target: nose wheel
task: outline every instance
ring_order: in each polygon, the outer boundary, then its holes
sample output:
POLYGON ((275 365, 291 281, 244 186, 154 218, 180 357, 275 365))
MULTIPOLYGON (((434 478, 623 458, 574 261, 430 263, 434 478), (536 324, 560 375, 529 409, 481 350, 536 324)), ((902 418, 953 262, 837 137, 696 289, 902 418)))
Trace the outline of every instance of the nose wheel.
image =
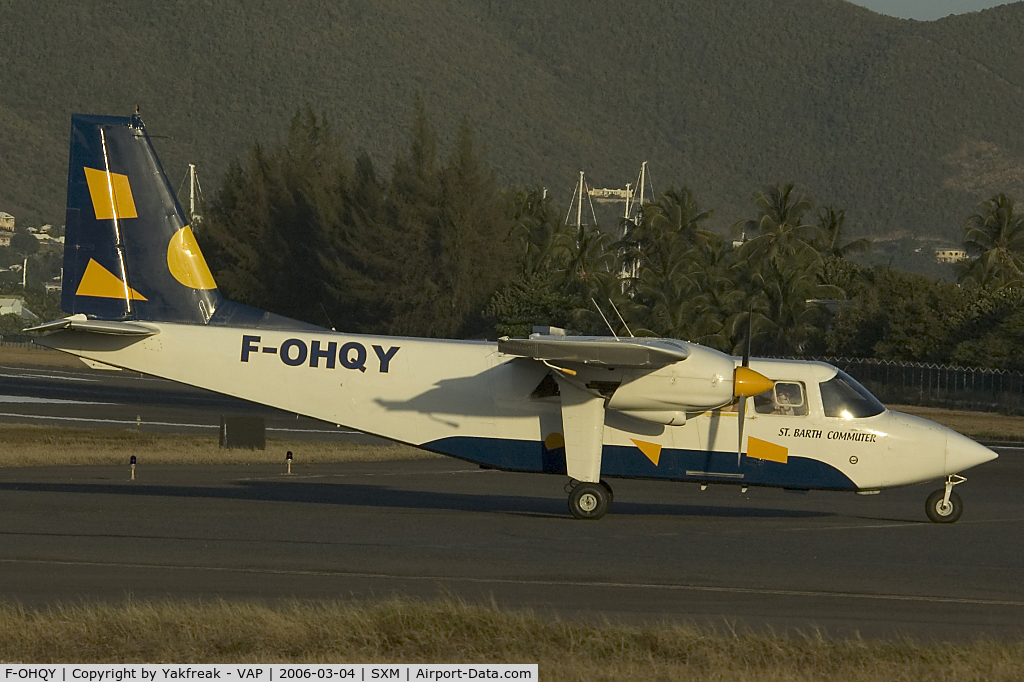
POLYGON ((928 518, 934 523, 955 523, 960 517, 963 510, 963 504, 959 495, 952 490, 953 486, 965 482, 966 478, 955 474, 948 477, 944 488, 933 492, 927 499, 925 507, 928 518))
POLYGON ((610 506, 612 497, 610 487, 603 483, 579 483, 571 488, 568 500, 569 508, 574 517, 585 520, 597 520, 606 514, 610 506))

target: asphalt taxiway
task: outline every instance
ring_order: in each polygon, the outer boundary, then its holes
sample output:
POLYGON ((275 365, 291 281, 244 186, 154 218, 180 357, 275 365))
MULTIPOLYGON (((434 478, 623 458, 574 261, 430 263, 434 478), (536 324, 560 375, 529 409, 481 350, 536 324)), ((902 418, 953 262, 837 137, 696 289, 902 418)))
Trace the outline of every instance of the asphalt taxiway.
POLYGON ((127 467, 0 468, 0 598, 37 606, 66 601, 136 597, 279 599, 342 599, 400 594, 424 597, 447 595, 558 614, 611 620, 692 622, 727 627, 739 623, 756 627, 877 636, 902 633, 925 638, 1021 637, 1024 633, 1024 509, 1020 503, 1024 452, 1004 451, 1001 459, 968 472, 969 482, 960 487, 966 510, 957 525, 935 525, 925 520, 923 504, 933 485, 888 491, 869 497, 835 493, 794 494, 774 490, 711 486, 705 493, 695 485, 612 480, 616 495, 611 513, 598 522, 576 521, 569 516, 560 477, 489 472, 451 459, 301 466, 292 477, 268 466, 140 467, 138 481, 128 481, 127 467))

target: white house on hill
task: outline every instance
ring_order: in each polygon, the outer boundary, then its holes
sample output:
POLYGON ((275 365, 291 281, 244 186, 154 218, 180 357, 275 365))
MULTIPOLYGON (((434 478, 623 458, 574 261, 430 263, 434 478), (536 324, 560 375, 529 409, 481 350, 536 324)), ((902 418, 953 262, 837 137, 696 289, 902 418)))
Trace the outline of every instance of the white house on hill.
POLYGON ((24 306, 23 299, 16 297, 0 297, 0 315, 4 315, 13 314, 18 315, 27 322, 36 323, 41 321, 40 317, 24 306))

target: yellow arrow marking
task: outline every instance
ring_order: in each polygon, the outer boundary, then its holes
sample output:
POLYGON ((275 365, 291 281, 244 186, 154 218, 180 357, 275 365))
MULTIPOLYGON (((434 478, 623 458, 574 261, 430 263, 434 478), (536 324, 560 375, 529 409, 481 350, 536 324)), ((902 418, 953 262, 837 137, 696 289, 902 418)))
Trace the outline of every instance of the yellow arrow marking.
POLYGON ((788 448, 766 441, 752 437, 748 437, 748 443, 747 456, 752 458, 777 462, 782 463, 787 463, 788 459, 788 448))
POLYGON ((659 444, 632 439, 631 440, 646 457, 656 466, 658 467, 662 446, 659 444))
POLYGON ((90 259, 76 291, 76 295, 85 296, 111 298, 125 300, 127 291, 129 299, 143 301, 147 300, 144 296, 124 284, 120 279, 93 259, 90 259))

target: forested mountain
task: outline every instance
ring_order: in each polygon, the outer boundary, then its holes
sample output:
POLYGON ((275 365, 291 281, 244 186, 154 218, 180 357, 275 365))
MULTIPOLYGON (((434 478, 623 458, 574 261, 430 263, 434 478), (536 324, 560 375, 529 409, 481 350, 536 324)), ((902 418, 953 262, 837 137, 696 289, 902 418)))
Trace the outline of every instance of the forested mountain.
POLYGON ((151 0, 0 0, 0 208, 25 220, 58 222, 62 219, 69 115, 73 112, 128 114, 140 105, 172 178, 183 176, 186 162, 197 162, 209 188, 253 142, 277 140, 300 105, 322 111, 354 154, 364 148, 385 168, 404 145, 418 96, 447 148, 465 118, 503 182, 545 186, 566 203, 579 168, 598 186, 621 186, 633 180, 641 160, 649 160, 656 189, 685 185, 714 215, 709 226, 720 230, 751 213, 753 193, 773 183, 793 182, 820 203, 847 208, 850 231, 870 235, 929 234, 960 240, 960 224, 980 200, 998 192, 1024 197, 1024 2, 929 23, 887 18, 841 0, 646 0, 636 3, 552 0, 290 0, 151 0))

